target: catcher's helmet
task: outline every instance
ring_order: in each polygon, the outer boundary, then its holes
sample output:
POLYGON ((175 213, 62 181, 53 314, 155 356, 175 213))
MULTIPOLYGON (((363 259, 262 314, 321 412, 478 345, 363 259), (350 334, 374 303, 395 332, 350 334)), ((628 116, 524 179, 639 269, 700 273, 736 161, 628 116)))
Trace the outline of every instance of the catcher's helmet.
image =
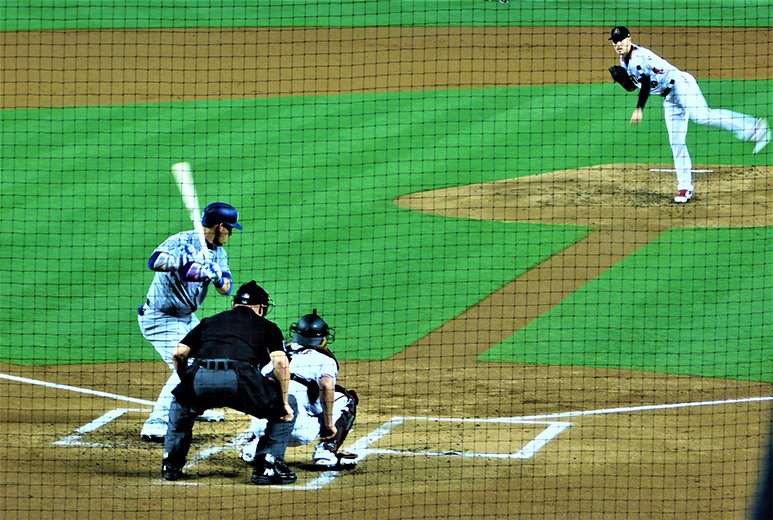
POLYGON ((335 338, 334 331, 317 313, 317 309, 313 309, 313 313, 302 316, 297 323, 293 323, 290 328, 294 342, 304 346, 321 346, 324 338, 328 343, 332 343, 335 338))
POLYGON ((209 228, 221 223, 240 230, 244 229, 238 221, 238 213, 236 209, 229 204, 222 202, 213 202, 205 207, 201 220, 202 226, 209 228))

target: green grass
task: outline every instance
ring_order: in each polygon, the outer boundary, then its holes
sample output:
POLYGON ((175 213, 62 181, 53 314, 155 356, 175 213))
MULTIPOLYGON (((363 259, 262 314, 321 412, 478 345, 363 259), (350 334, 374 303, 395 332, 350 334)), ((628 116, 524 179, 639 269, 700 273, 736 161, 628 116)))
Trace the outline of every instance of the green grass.
POLYGON ((538 3, 513 1, 508 4, 478 0, 456 0, 440 3, 428 0, 384 0, 374 1, 352 0, 322 0, 298 2, 289 0, 252 1, 234 0, 219 2, 208 1, 140 0, 121 1, 49 0, 38 2, 5 0, 0 16, 0 30, 105 29, 204 27, 339 26, 343 27, 384 26, 595 26, 607 28, 621 23, 635 27, 668 26, 766 27, 770 25, 771 7, 767 0, 681 0, 665 3, 646 0, 614 1, 547 1, 538 3))
POLYGON ((769 305, 773 298, 773 273, 769 267, 773 257, 770 246, 773 235, 771 228, 739 229, 672 230, 603 274, 569 297, 563 303, 481 356, 480 360, 547 365, 571 365, 628 369, 773 382, 772 345, 770 339, 773 323, 769 305))
MULTIPOLYGON (((6 251, 6 283, 0 286, 5 329, 14 331, 0 347, 0 359, 12 363, 46 364, 158 359, 138 331, 134 309, 142 301, 153 274, 145 269, 146 256, 168 235, 190 227, 169 171, 172 162, 191 160, 202 203, 224 199, 239 207, 246 231, 235 234, 228 248, 237 283, 255 278, 271 292, 278 305, 271 317, 283 328, 315 306, 339 330, 335 348, 343 359, 383 359, 398 352, 533 266, 585 236, 587 228, 488 222, 423 214, 398 208, 391 201, 403 194, 595 164, 617 162, 671 162, 659 103, 650 103, 644 123, 635 129, 627 125, 633 99, 611 84, 605 84, 172 103, 99 107, 0 111, 0 217, 13 231, 0 235, 0 250, 6 251)), ((696 164, 766 164, 768 154, 750 155, 748 144, 735 141, 729 133, 693 126, 688 137, 696 164)), ((708 81, 700 82, 711 104, 753 113, 768 102, 771 82, 708 81)), ((769 253, 757 247, 728 258, 724 276, 734 284, 746 279, 748 265, 770 266, 769 253)), ((662 294, 645 289, 678 271, 671 261, 637 280, 645 305, 656 305, 662 294)), ((710 349, 721 343, 743 355, 752 343, 732 340, 731 328, 700 330, 710 349)), ((739 316, 737 308, 696 306, 695 327, 716 316, 739 316)), ((698 260, 678 269, 679 276, 704 277, 705 267, 698 260)), ((228 299, 211 295, 200 316, 227 308, 228 299)), ((761 313, 749 308, 750 330, 764 331, 761 313)), ((652 325, 666 331, 674 323, 670 314, 652 325)), ((749 237, 744 230, 727 230, 741 245, 749 237)), ((570 336, 574 329, 558 322, 550 327, 570 336)), ((650 347, 639 338, 629 348, 640 352, 650 347)), ((589 298, 604 302, 598 289, 589 298)), ((630 271, 625 264, 618 268, 625 278, 630 271)), ((747 335, 751 342, 765 335, 747 335)), ((690 297, 703 298, 697 288, 690 297)))

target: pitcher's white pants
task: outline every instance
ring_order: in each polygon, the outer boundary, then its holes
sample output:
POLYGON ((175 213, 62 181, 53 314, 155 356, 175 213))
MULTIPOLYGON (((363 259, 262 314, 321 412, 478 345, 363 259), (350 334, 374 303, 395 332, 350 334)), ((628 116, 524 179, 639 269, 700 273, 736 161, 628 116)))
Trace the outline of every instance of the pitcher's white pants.
POLYGON ((686 138, 689 120, 693 120, 696 124, 713 126, 732 131, 738 139, 745 141, 751 140, 756 126, 756 119, 748 115, 723 109, 710 109, 694 77, 690 73, 682 72, 674 76, 675 83, 671 93, 664 99, 664 107, 665 119, 674 161, 678 185, 677 189, 694 190, 692 179, 692 164, 686 143, 686 138))

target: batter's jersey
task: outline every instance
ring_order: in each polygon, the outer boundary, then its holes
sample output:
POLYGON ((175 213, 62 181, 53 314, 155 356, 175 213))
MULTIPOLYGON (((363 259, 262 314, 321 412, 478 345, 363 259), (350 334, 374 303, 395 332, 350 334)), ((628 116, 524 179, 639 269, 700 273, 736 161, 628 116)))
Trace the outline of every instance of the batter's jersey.
POLYGON ((620 61, 621 66, 625 68, 633 82, 640 88, 641 86, 642 76, 648 76, 650 80, 651 94, 660 94, 667 88, 671 87, 671 81, 675 75, 679 72, 677 68, 648 49, 643 47, 634 45, 627 56, 628 60, 626 63, 626 56, 621 56, 620 61))
MULTIPOLYGON (((146 297, 150 306, 166 314, 173 316, 186 316, 196 311, 205 299, 208 290, 209 282, 184 281, 176 271, 163 272, 157 270, 146 297)), ((179 258, 185 250, 199 252, 202 248, 197 232, 192 230, 178 233, 166 239, 154 252, 168 253, 179 258)), ((212 252, 212 260, 219 265, 223 273, 231 273, 227 253, 223 247, 216 247, 212 252)))

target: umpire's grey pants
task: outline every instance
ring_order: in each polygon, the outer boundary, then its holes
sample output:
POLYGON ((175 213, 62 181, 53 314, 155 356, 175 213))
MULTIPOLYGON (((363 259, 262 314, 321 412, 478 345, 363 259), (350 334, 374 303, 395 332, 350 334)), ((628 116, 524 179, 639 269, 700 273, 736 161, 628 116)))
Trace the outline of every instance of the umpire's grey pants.
MULTIPOLYGON (((235 370, 210 370, 199 366, 195 376, 193 386, 196 395, 201 404, 193 408, 182 406, 175 397, 171 404, 167 431, 164 446, 164 461, 171 466, 181 469, 185 464, 192 440, 192 431, 196 419, 209 408, 227 406, 230 398, 236 404, 238 392, 238 380, 235 370)), ((293 421, 287 422, 269 420, 264 440, 257 453, 268 453, 279 459, 284 459, 285 454, 298 412, 297 402, 294 396, 288 395, 288 401, 294 413, 293 421)))

